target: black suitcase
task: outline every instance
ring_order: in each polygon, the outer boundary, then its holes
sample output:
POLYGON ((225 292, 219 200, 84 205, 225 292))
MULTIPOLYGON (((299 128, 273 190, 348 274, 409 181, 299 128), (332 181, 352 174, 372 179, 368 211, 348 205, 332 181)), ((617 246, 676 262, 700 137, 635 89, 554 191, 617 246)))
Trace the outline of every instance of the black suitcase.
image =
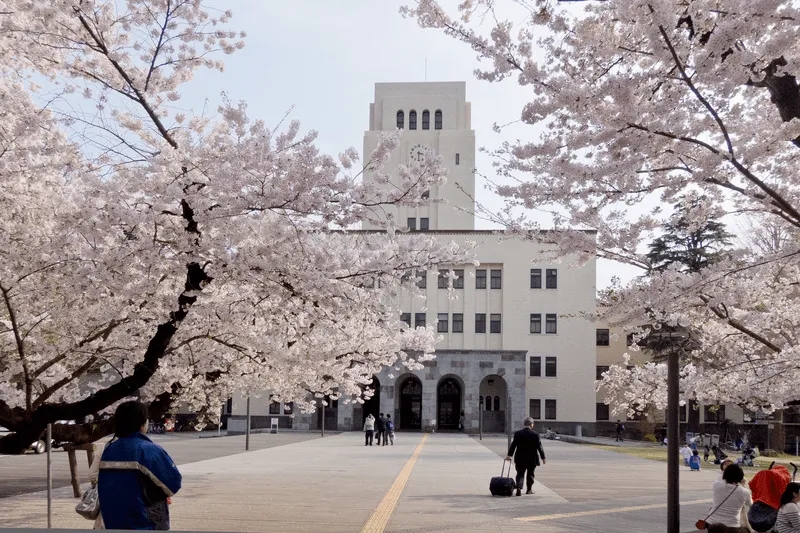
POLYGON ((511 462, 507 461, 509 465, 508 474, 509 477, 505 476, 505 465, 506 461, 504 460, 500 477, 492 477, 490 483, 490 491, 493 496, 512 496, 516 486, 515 480, 510 477, 511 471, 511 462))

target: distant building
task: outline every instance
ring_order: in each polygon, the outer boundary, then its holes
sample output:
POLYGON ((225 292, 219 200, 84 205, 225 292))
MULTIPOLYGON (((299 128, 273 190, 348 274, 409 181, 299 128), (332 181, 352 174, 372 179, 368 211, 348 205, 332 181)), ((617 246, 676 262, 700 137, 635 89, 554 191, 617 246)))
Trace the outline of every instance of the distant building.
MULTIPOLYGON (((594 381, 596 377, 598 331, 595 324, 582 316, 595 310, 595 260, 576 266, 573 257, 562 257, 556 262, 542 259, 543 244, 497 232, 475 229, 475 133, 471 128, 471 104, 467 102, 465 82, 427 83, 378 83, 375 88, 375 102, 370 105, 370 125, 364 136, 364 155, 372 152, 381 132, 405 129, 400 149, 391 157, 389 169, 431 150, 445 158, 449 171, 448 183, 430 189, 430 199, 446 198, 447 204, 433 203, 418 208, 396 207, 384 213, 414 230, 427 232, 444 242, 478 242, 476 257, 480 265, 454 265, 456 299, 446 289, 446 280, 429 271, 418 285, 428 293, 424 301, 406 294, 399 303, 406 323, 419 326, 434 323, 443 339, 436 348, 436 358, 417 371, 386 369, 374 377, 375 396, 363 405, 334 402, 325 410, 325 426, 332 430, 360 430, 366 414, 391 413, 399 430, 456 430, 463 410, 467 432, 477 432, 481 407, 485 431, 505 431, 507 408, 511 407, 512 425, 518 427, 525 416, 533 416, 541 430, 548 427, 564 433, 594 433, 596 416, 594 381)), ((292 412, 292 407, 270 402, 268 393, 250 402, 255 427, 267 427, 270 418, 278 418, 281 426, 308 430, 320 426, 322 414, 304 415, 292 412)), ((244 428, 245 399, 237 395, 228 407, 231 416, 230 429, 244 428)), ((367 223, 364 231, 380 229, 367 223)))

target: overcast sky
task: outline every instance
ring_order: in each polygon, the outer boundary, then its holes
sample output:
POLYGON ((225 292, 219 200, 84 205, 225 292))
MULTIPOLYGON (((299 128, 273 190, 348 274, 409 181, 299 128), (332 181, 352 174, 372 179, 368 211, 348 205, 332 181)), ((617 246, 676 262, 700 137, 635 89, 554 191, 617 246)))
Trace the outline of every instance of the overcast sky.
MULTIPOLYGON (((246 47, 231 56, 225 56, 225 73, 200 72, 183 90, 184 105, 198 111, 206 104, 215 110, 223 90, 233 101, 246 100, 251 115, 275 125, 291 109, 291 117, 300 121, 304 130, 314 129, 319 132, 319 148, 328 153, 338 153, 351 146, 361 151, 364 130, 368 127, 369 105, 374 99, 374 83, 380 82, 467 81, 467 100, 472 102, 472 126, 475 131, 478 147, 494 148, 506 139, 535 135, 528 127, 513 127, 499 134, 492 131, 493 123, 505 124, 517 121, 528 92, 511 80, 493 84, 476 80, 473 73, 478 64, 475 55, 467 46, 433 30, 423 30, 412 20, 404 19, 398 12, 402 0, 207 0, 209 7, 233 10, 232 29, 247 31, 246 47)), ((597 288, 605 286, 613 273, 620 275, 619 265, 598 264, 597 288)), ((482 203, 499 207, 503 200, 492 198, 479 177, 475 192, 482 203)), ((480 154, 477 160, 478 174, 492 175, 491 158, 480 154)), ((478 229, 492 228, 487 222, 477 221, 478 229)))

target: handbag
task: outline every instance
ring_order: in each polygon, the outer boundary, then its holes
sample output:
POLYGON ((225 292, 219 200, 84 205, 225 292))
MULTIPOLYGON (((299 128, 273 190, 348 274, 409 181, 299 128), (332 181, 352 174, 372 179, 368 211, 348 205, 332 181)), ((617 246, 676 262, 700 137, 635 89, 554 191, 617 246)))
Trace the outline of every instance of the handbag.
POLYGON ((737 486, 734 486, 733 490, 724 498, 720 504, 715 507, 706 517, 705 519, 698 520, 695 524, 696 529, 701 530, 707 529, 708 525, 707 521, 710 516, 714 514, 736 490, 737 486))
POLYGON ((99 514, 100 510, 99 498, 97 486, 93 485, 84 492, 79 503, 75 507, 76 512, 85 518, 91 520, 95 520, 99 514))

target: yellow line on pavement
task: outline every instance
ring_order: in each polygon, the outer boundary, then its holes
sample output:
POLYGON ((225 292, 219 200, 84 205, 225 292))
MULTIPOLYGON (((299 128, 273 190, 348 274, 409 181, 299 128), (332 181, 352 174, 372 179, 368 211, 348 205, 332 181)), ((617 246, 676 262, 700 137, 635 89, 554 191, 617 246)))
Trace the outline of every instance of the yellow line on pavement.
MULTIPOLYGON (((567 513, 545 515, 521 517, 516 518, 517 521, 530 522, 552 520, 566 518, 578 517, 626 512, 652 509, 665 508, 667 504, 652 504, 646 505, 624 507, 567 513)), ((707 503, 712 503, 711 499, 699 500, 681 502, 680 505, 691 505, 707 503)))
POLYGON ((383 533, 388 525, 390 519, 399 501, 401 494, 405 487, 410 477, 412 471, 421 453, 423 447, 429 435, 425 434, 407 462, 398 475, 390 488, 364 525, 359 533, 383 533))

